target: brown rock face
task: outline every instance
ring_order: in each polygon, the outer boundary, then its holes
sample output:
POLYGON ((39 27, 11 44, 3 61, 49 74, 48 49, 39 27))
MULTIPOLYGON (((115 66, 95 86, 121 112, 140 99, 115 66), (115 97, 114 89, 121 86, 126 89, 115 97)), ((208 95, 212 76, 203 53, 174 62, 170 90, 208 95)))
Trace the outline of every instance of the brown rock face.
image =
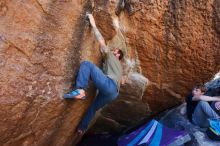
MULTIPOLYGON (((150 111, 157 112, 181 102, 186 94, 196 82, 204 82, 209 80, 220 68, 220 0, 191 0, 149 1, 141 0, 132 2, 133 13, 128 16, 129 10, 122 9, 119 16, 114 14, 120 0, 96 0, 92 1, 80 0, 0 0, 0 7, 0 120, 0 145, 7 146, 23 145, 44 146, 50 145, 59 146, 66 146, 72 144, 75 129, 92 100, 94 89, 88 91, 89 98, 84 101, 68 101, 62 100, 62 94, 71 89, 80 61, 87 60, 100 64, 100 55, 97 43, 85 18, 85 14, 88 10, 93 13, 99 27, 109 46, 122 48, 130 58, 136 60, 135 71, 142 72, 151 82, 142 98, 137 93, 125 91, 129 89, 134 89, 132 85, 126 85, 130 88, 122 88, 121 98, 103 112, 110 115, 108 119, 101 117, 101 122, 115 118, 116 122, 109 122, 113 128, 119 128, 130 125, 145 115, 150 111), (121 111, 128 112, 132 105, 137 107, 131 113, 130 119, 126 120, 126 114, 121 117, 112 111, 122 104, 128 107, 126 111, 117 109, 121 111), (129 95, 137 99, 127 102, 120 99, 129 95)), ((144 92, 141 88, 137 91, 144 92)))
POLYGON ((152 1, 145 2, 145 1, 140 2, 136 8, 138 11, 128 19, 126 15, 121 15, 122 20, 121 21, 127 31, 126 34, 130 47, 137 50, 138 56, 143 74, 151 81, 151 85, 146 90, 143 101, 149 103, 151 110, 156 112, 172 106, 180 102, 191 89, 195 83, 203 83, 209 80, 220 68, 219 54, 220 50, 219 23, 219 1, 177 1, 171 0, 169 1, 157 1, 157 3, 152 1))
POLYGON ((31 1, 27 0, 21 1, 14 0, 10 1, 2 0, 0 3, 0 75, 1 76, 0 101, 1 108, 0 113, 0 145, 12 146, 19 145, 39 145, 37 146, 55 145, 59 146, 64 145, 70 145, 72 141, 73 132, 86 109, 89 104, 92 97, 87 101, 66 101, 62 100, 63 90, 69 91, 72 82, 80 61, 80 57, 96 62, 99 57, 99 51, 92 50, 97 46, 91 38, 91 32, 85 20, 85 11, 90 9, 88 2, 74 1, 40 1, 42 0, 31 1), (85 50, 88 54, 79 54, 85 50), (90 55, 91 51, 94 54, 90 55))
MULTIPOLYGON (((118 32, 123 32, 122 33, 125 39, 127 51, 129 57, 139 59, 140 63, 139 68, 145 76, 149 79, 151 83, 148 87, 141 102, 146 103, 150 106, 149 112, 156 113, 165 109, 173 106, 183 101, 185 97, 196 83, 204 83, 210 80, 214 74, 218 72, 220 68, 220 59, 219 55, 220 51, 219 22, 219 7, 220 1, 172 1, 159 1, 155 2, 151 1, 140 1, 134 4, 134 14, 129 16, 129 12, 126 8, 119 14, 119 28, 118 32)), ((123 111, 119 108, 124 108, 120 103, 120 97, 117 101, 104 109, 101 113, 101 118, 93 128, 99 132, 101 123, 106 123, 110 122, 117 127, 123 126, 121 119, 116 119, 117 115, 107 116, 110 114, 108 109, 116 109, 119 111, 123 111)), ((128 112, 133 110, 127 107, 128 111, 124 110, 124 113, 131 114, 128 112)), ((127 88, 127 95, 133 89, 127 88)), ((121 92, 121 97, 126 96, 121 92)), ((135 116, 131 119, 135 122, 135 116)), ((114 126, 108 129, 113 130, 114 126)), ((117 33, 115 37, 120 35, 117 33)))

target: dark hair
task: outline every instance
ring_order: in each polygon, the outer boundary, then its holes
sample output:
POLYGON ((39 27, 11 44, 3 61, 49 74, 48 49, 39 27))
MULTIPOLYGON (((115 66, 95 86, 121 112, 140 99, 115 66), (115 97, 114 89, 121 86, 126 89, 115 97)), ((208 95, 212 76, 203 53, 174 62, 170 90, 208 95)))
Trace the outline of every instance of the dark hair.
POLYGON ((200 89, 202 93, 203 91, 204 93, 208 90, 207 89, 204 85, 200 84, 198 84, 193 88, 198 89, 200 89))
POLYGON ((124 55, 123 51, 119 49, 118 50, 119 55, 120 53, 119 60, 123 59, 124 55))

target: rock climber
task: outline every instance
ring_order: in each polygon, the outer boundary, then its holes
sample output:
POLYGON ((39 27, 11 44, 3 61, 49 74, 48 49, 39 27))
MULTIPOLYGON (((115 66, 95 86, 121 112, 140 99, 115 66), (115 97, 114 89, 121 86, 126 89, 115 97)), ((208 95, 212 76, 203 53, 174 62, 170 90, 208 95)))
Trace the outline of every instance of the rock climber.
POLYGON ((79 125, 77 131, 79 134, 83 134, 87 129, 90 122, 94 116, 97 110, 98 110, 115 99, 116 99, 119 93, 120 84, 122 80, 122 68, 121 61, 123 58, 123 51, 117 48, 110 51, 106 44, 104 39, 99 30, 97 29, 94 18, 91 14, 87 14, 90 24, 98 42, 99 42, 100 46, 100 50, 102 54, 104 62, 103 64, 103 68, 102 70, 94 64, 88 61, 83 61, 80 65, 79 71, 76 78, 76 89, 67 94, 64 94, 64 98, 67 99, 84 99, 85 97, 85 91, 88 86, 88 83, 90 79, 94 84, 97 89, 97 95, 93 102, 86 113, 79 125))

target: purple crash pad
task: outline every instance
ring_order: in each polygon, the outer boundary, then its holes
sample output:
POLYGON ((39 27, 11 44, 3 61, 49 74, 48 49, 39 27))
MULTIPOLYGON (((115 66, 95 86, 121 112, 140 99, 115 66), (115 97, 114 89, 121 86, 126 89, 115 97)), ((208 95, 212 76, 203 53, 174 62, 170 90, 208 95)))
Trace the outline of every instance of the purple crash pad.
POLYGON ((176 146, 181 145, 191 140, 190 136, 184 131, 174 130, 176 129, 169 128, 163 125, 157 121, 156 120, 152 120, 143 126, 132 132, 128 134, 124 135, 118 139, 118 146, 162 146, 176 146))

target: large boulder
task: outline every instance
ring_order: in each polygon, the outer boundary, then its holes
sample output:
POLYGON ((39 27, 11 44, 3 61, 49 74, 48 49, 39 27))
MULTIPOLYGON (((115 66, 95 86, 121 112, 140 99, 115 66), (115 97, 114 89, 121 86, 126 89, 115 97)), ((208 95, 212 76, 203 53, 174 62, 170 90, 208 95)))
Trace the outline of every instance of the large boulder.
POLYGON ((161 111, 167 108, 180 103, 196 83, 206 83, 216 73, 220 70, 219 52, 220 54, 219 19, 220 12, 219 7, 220 0, 211 0, 193 1, 189 0, 183 1, 179 0, 159 1, 141 1, 135 7, 137 11, 131 16, 121 13, 120 18, 129 48, 128 52, 133 56, 137 55, 140 62, 140 67, 144 76, 145 76, 149 79, 151 83, 144 94, 143 101, 149 104, 152 111, 155 112, 161 111))
MULTIPOLYGON (((219 56, 220 50, 219 37, 217 27, 219 12, 218 8, 219 2, 217 1, 174 1, 176 0, 156 2, 139 0, 132 3, 134 10, 131 16, 126 8, 125 8, 120 11, 118 18, 110 12, 106 11, 104 3, 99 2, 94 9, 94 13, 102 11, 107 12, 113 16, 112 19, 116 28, 116 33, 113 37, 113 39, 108 41, 109 46, 127 47, 127 57, 135 59, 136 70, 149 79, 150 83, 141 100, 143 104, 149 105, 148 113, 155 114, 173 106, 182 103, 185 97, 196 83, 203 83, 208 81, 216 73, 220 70, 219 56), (119 42, 124 42, 124 44, 119 42)), ((99 123, 108 123, 109 118, 102 118, 99 123)), ((111 124, 118 128, 120 124, 113 120, 111 124)), ((131 89, 126 87, 126 94, 130 94, 131 89)), ((135 123, 135 117, 131 119, 127 117, 130 121, 135 123)), ((115 111, 113 116, 119 116, 115 111)), ((110 125, 108 129, 114 129, 110 125)), ((116 104, 114 108, 117 109, 118 105, 116 104)), ((108 32, 110 36, 114 33, 108 32)), ((108 28, 113 27, 108 24, 108 28)), ((119 97, 116 103, 120 101, 119 97)), ((120 96, 124 96, 122 92, 120 96)), ((112 107, 114 103, 109 106, 112 107)))
POLYGON ((85 58, 96 63, 99 61, 100 55, 99 50, 93 50, 98 45, 94 42, 94 38, 85 19, 85 12, 90 9, 88 2, 76 1, 52 1, 48 0, 44 1, 40 0, 32 1, 27 0, 21 1, 13 0, 9 1, 5 0, 1 0, 0 5, 0 77, 0 97, 0 145, 9 146, 21 145, 25 146, 30 145, 42 146, 51 145, 71 145, 73 133, 82 116, 92 99, 94 90, 90 91, 91 98, 85 102, 79 101, 63 101, 62 94, 69 91, 81 59, 85 58), (87 54, 80 55, 85 49, 87 54))
MULTIPOLYGON (((37 0, 33 1, 23 0, 0 0, 0 7, 0 82, 0 119, 0 145, 71 145, 76 127, 93 99, 95 88, 88 89, 88 99, 84 101, 68 101, 62 100, 63 93, 68 92, 74 85, 74 81, 80 61, 89 60, 100 66, 101 58, 97 43, 85 17, 87 11, 93 12, 98 26, 110 47, 118 47, 123 49, 127 57, 135 59, 135 72, 141 73, 149 79, 150 84, 145 93, 140 96, 128 89, 133 89, 132 84, 128 85, 121 91, 122 95, 117 102, 122 103, 128 108, 135 107, 131 117, 120 117, 120 113, 111 112, 110 116, 121 122, 114 125, 121 127, 135 123, 136 119, 151 112, 155 113, 181 102, 186 92, 191 89, 195 82, 204 82, 219 70, 220 39, 219 34, 219 0, 193 1, 189 0, 185 1, 176 0, 164 1, 147 1, 141 0, 131 1, 132 11, 122 9, 119 15, 114 14, 118 7, 119 0, 95 0, 91 1, 81 0, 37 0), (129 102, 122 99, 128 95, 136 99, 129 102)), ((139 85, 140 89, 135 89, 135 91, 145 92, 139 85)), ((117 106, 111 106, 108 111, 117 106)))

